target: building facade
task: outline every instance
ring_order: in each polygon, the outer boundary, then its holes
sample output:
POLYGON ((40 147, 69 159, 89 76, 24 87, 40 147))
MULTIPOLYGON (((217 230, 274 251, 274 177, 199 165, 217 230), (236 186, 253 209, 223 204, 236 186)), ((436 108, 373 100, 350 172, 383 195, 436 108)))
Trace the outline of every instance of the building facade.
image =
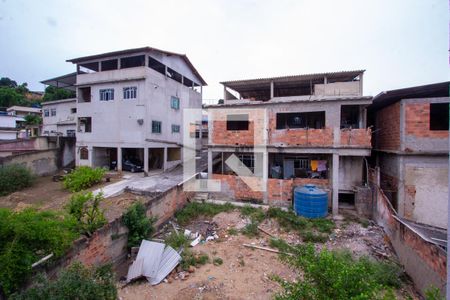
POLYGON ((449 124, 449 82, 442 82, 423 86, 419 86, 383 92, 376 96, 370 109, 370 119, 375 127, 373 165, 379 167, 380 173, 380 184, 385 193, 399 216, 411 221, 444 229, 447 228, 448 182, 449 124))
POLYGON ((355 71, 291 76, 222 82, 224 86, 224 98, 220 105, 208 105, 209 138, 208 142, 209 172, 210 178, 220 180, 223 192, 229 193, 237 199, 254 200, 276 205, 290 205, 294 187, 308 184, 314 184, 328 191, 333 213, 338 214, 339 201, 354 204, 365 211, 369 209, 367 201, 366 168, 365 157, 370 155, 371 147, 371 130, 366 127, 366 107, 372 102, 372 97, 363 96, 363 71, 355 71), (251 185, 251 181, 259 182, 251 185))
MULTIPOLYGON (((96 55, 67 60, 77 65, 77 72, 74 74, 77 98, 76 103, 76 165, 86 165, 96 167, 109 167, 115 164, 118 170, 122 170, 123 162, 130 161, 141 161, 145 172, 155 169, 167 169, 181 163, 184 130, 191 130, 183 126, 183 109, 188 108, 201 109, 202 88, 206 83, 185 55, 146 47, 96 55)), ((66 76, 65 82, 72 82, 66 76)), ((192 133, 195 137, 195 125, 192 133)))
POLYGON ((53 101, 42 102, 42 112, 43 120, 42 135, 47 136, 61 136, 76 137, 77 121, 77 101, 75 97, 70 99, 66 99, 53 101))

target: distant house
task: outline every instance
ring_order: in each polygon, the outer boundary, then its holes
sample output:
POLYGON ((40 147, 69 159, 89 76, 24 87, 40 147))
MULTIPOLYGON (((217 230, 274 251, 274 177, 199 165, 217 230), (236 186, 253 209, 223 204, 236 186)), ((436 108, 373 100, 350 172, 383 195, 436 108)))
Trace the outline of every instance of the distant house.
POLYGON ((18 117, 13 115, 4 114, 0 114, 0 141, 3 140, 12 140, 17 139, 18 132, 17 123, 19 121, 24 121, 22 117, 18 117))
POLYGON ((40 135, 41 125, 37 124, 33 125, 25 125, 25 117, 28 115, 33 115, 42 116, 42 112, 41 108, 30 107, 22 106, 12 106, 7 109, 7 114, 18 117, 17 121, 18 135, 19 138, 36 137, 40 135))
POLYGON ((77 114, 77 107, 76 98, 70 98, 72 99, 67 99, 52 101, 42 102, 43 120, 42 135, 47 136, 64 136, 75 137, 76 133, 76 126, 77 122, 76 118, 77 114))
POLYGON ((375 97, 370 108, 371 123, 375 126, 374 133, 374 141, 372 163, 380 168, 380 183, 382 188, 400 217, 415 222, 442 228, 447 228, 449 146, 449 82, 442 82, 433 84, 388 91, 381 93, 375 97))
POLYGON ((42 109, 40 108, 31 107, 21 106, 12 106, 8 108, 7 109, 8 114, 15 116, 25 117, 27 115, 37 115, 41 116, 42 112, 42 109))

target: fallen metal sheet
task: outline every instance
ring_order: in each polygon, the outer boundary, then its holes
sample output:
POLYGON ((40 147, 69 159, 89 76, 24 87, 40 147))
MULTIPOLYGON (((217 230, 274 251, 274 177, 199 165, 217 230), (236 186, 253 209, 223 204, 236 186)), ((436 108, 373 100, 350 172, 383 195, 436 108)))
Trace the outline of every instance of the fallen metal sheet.
POLYGON ((138 254, 136 260, 143 259, 143 268, 142 275, 149 277, 155 277, 158 271, 159 266, 161 261, 165 246, 163 243, 159 243, 145 240, 142 240, 138 254))
POLYGON ((156 285, 160 283, 179 263, 181 261, 181 257, 178 252, 173 249, 172 247, 168 246, 167 246, 164 251, 156 276, 152 277, 147 277, 147 279, 152 285, 156 285))
POLYGON ((143 271, 144 259, 136 259, 130 267, 128 271, 127 278, 127 283, 131 282, 131 281, 140 277, 143 276, 143 271))

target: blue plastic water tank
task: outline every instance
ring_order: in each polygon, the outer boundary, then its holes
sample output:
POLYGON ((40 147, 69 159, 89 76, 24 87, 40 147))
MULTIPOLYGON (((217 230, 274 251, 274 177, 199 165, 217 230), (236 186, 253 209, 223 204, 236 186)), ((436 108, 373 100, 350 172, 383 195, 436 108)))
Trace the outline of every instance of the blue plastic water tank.
POLYGON ((294 210, 297 215, 303 216, 307 218, 317 218, 326 217, 328 210, 328 193, 323 190, 318 188, 314 185, 309 184, 301 187, 296 187, 294 190, 294 210))

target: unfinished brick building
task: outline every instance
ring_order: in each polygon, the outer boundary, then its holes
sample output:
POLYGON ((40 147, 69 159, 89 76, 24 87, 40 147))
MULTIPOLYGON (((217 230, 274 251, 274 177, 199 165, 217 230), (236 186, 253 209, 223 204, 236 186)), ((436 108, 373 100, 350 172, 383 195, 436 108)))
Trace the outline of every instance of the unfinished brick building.
POLYGON ((238 200, 253 200, 275 205, 289 205, 292 200, 292 192, 294 187, 312 183, 328 191, 334 214, 338 212, 339 200, 349 202, 367 212, 371 206, 366 202, 366 168, 365 157, 370 155, 371 147, 371 130, 366 127, 366 107, 372 102, 372 97, 363 96, 363 70, 339 72, 221 82, 224 86, 224 99, 217 105, 208 106, 209 138, 208 142, 209 178, 220 180, 222 191, 238 200), (255 181, 257 188, 251 187, 255 181))
POLYGON ((448 178, 449 126, 449 82, 433 84, 383 92, 376 96, 370 108, 370 115, 371 123, 375 124, 373 165, 378 166, 380 170, 380 184, 399 216, 408 220, 441 228, 447 228, 448 178))

